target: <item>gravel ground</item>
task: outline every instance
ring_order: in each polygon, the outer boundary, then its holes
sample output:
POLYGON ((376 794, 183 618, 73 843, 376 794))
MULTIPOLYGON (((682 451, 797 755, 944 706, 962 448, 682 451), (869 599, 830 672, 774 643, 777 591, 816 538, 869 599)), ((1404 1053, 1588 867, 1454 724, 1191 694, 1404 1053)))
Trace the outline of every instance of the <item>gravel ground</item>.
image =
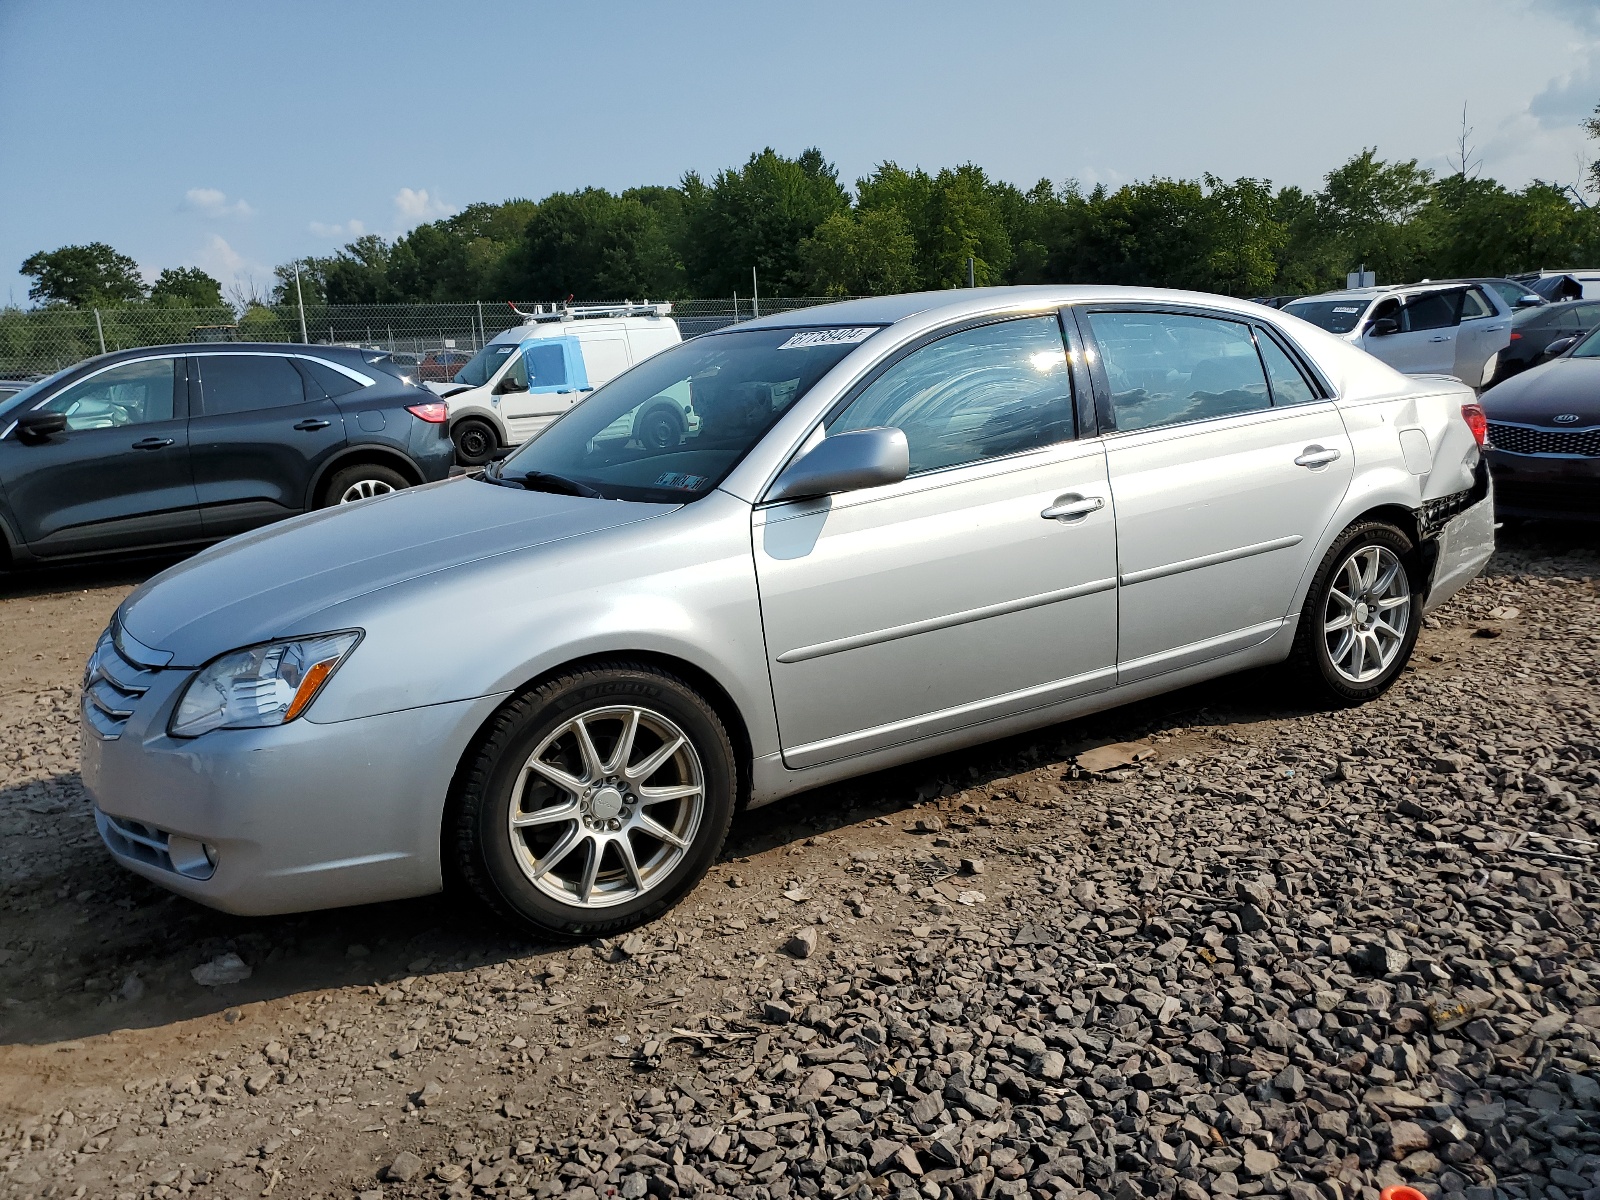
POLYGON ((0 588, 0 895, 0 1196, 443 1196, 832 1198, 1289 1197, 1293 1200, 1374 1200, 1383 1186, 1408 1181, 1434 1197, 1600 1200, 1600 708, 1596 534, 1536 528, 1509 539, 1487 575, 1429 622, 1412 668, 1382 701, 1334 714, 1294 709, 1266 676, 1244 676, 795 799, 741 819, 725 859, 677 911, 624 939, 573 947, 528 944, 466 904, 437 899, 289 918, 244 920, 202 910, 114 869, 100 850, 76 775, 75 688, 78 665, 137 572, 53 574, 0 588))

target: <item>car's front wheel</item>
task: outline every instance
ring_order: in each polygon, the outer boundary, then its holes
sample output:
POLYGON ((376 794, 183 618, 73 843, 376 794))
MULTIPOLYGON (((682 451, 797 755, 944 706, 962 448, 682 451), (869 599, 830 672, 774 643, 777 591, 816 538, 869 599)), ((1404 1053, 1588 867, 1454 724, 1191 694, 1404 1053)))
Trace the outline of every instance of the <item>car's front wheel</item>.
POLYGON ((1422 593, 1413 543, 1401 530, 1384 522, 1370 521, 1351 526, 1335 541, 1320 565, 1302 611, 1291 662, 1314 699, 1354 705, 1379 696, 1390 687, 1407 664, 1420 631, 1422 593))
POLYGON ((451 434, 458 461, 465 466, 479 466, 489 461, 500 444, 494 427, 484 421, 472 418, 465 418, 452 427, 451 434))
POLYGON ((685 681, 648 665, 620 662, 595 665, 548 681, 508 705, 494 720, 458 788, 452 829, 455 866, 465 882, 494 909, 547 933, 566 937, 612 934, 651 919, 672 906, 706 873, 724 843, 735 804, 737 776, 730 738, 714 710, 685 681))

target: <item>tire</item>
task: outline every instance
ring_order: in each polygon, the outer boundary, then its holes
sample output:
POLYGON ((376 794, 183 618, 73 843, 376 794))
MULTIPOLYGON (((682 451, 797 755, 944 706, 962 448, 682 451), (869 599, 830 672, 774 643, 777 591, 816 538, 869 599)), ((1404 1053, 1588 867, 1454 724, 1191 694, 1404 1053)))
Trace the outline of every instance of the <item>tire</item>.
POLYGON ((377 464, 363 463, 341 469, 333 474, 324 490, 319 507, 326 508, 392 493, 411 486, 410 481, 393 468, 377 464))
POLYGON ((681 443, 684 431, 684 421, 675 406, 659 405, 644 413, 637 422, 635 436, 647 449, 659 451, 675 447, 681 443))
POLYGON ((1421 576, 1413 542, 1403 531, 1382 521, 1363 521, 1345 530, 1323 557, 1303 606, 1289 665, 1303 693, 1314 702, 1348 706, 1366 702, 1386 692, 1408 663, 1421 628, 1421 576))
POLYGON ((508 704, 488 725, 480 748, 462 773, 446 828, 446 852, 462 882, 496 912, 545 934, 580 938, 610 935, 653 919, 671 907, 703 877, 722 849, 735 806, 737 774, 732 742, 714 710, 683 680, 649 665, 619 661, 600 663, 553 678, 508 704), (685 743, 653 769, 649 761, 681 736, 685 743), (671 797, 639 802, 646 787, 676 791, 671 797), (579 727, 586 730, 591 751, 584 752, 579 727), (635 864, 630 872, 623 847, 627 847, 635 864), (630 721, 636 732, 623 748, 630 721))
POLYGON ((492 425, 479 419, 466 418, 456 423, 450 432, 455 448, 457 461, 464 466, 478 466, 490 461, 499 446, 498 434, 492 425))

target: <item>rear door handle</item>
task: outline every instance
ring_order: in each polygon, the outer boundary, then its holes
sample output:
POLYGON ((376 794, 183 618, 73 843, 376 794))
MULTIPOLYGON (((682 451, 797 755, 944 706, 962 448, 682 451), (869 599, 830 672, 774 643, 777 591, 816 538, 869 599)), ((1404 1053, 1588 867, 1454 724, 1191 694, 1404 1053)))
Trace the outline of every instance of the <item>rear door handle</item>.
POLYGON ((148 437, 132 444, 132 448, 138 450, 157 450, 171 446, 175 443, 173 439, 164 439, 153 437, 148 437))
POLYGON ((1445 342, 1450 340, 1449 335, 1440 335, 1429 338, 1430 342, 1437 343, 1445 342))
POLYGON ((298 431, 317 431, 328 427, 332 423, 326 419, 308 418, 295 424, 293 428, 298 431))
POLYGON ((1083 518, 1104 507, 1105 502, 1103 497, 1095 496, 1086 498, 1076 494, 1059 496, 1055 502, 1040 513, 1041 518, 1065 522, 1083 518))
POLYGON ((1316 445, 1307 447, 1294 461, 1295 465, 1314 469, 1325 466, 1342 456, 1337 448, 1326 448, 1316 445))

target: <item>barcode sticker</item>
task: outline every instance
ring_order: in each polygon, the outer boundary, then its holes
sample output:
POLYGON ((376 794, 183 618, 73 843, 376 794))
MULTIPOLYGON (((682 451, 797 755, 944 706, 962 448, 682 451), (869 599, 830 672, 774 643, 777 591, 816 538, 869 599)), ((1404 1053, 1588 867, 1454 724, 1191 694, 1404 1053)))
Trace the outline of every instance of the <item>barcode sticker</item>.
POLYGON ((819 346, 844 345, 860 343, 875 332, 878 327, 848 327, 828 329, 813 329, 796 334, 780 345, 776 349, 809 348, 819 346))

